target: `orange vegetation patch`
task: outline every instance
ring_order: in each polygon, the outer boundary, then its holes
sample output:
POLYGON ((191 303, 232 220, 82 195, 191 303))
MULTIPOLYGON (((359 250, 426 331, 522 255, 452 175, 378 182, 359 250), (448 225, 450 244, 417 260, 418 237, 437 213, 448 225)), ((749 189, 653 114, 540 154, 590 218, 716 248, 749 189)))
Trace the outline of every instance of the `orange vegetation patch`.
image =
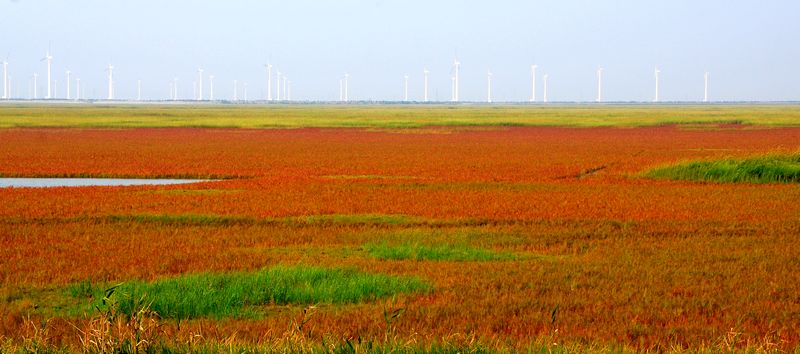
MULTIPOLYGON (((241 179, 178 186, 0 189, 0 286, 5 292, 61 286, 82 280, 119 281, 134 278, 152 279, 200 271, 252 270, 282 263, 353 267, 367 271, 423 277, 434 285, 432 293, 398 298, 406 312, 396 324, 396 335, 417 341, 460 335, 519 342, 556 335, 558 342, 620 344, 643 349, 718 345, 732 330, 753 341, 769 340, 782 349, 800 346, 800 248, 800 186, 792 185, 708 184, 641 179, 633 176, 648 167, 689 159, 739 156, 800 149, 800 129, 688 130, 670 127, 620 129, 512 128, 497 130, 453 130, 446 134, 404 134, 348 129, 251 130, 174 129, 20 129, 0 130, 0 174, 20 176, 104 175, 131 176, 237 176, 241 179), (446 240, 521 255, 517 260, 499 262, 454 262, 384 261, 369 256, 362 245, 389 239, 422 242, 446 240), (359 222, 359 215, 407 215, 412 222, 359 222), (352 221, 303 222, 299 217, 350 214, 352 221)), ((320 340, 324 332, 342 338, 383 336, 382 303, 324 307, 312 325, 320 340)), ((296 312, 273 309, 263 319, 201 320, 165 327, 184 334, 201 327, 221 341, 234 333, 242 340, 256 340, 286 327, 296 312)), ((22 296, 0 296, 0 312, 14 319, 30 309, 22 296)), ((0 332, 13 337, 17 323, 9 319, 0 332)))

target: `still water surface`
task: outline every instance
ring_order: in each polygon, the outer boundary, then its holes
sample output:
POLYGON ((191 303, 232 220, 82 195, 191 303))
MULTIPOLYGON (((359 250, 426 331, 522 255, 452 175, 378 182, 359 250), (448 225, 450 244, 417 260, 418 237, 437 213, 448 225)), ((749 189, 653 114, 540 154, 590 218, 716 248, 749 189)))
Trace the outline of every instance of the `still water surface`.
POLYGON ((191 179, 125 179, 103 178, 0 178, 0 188, 13 187, 72 187, 95 186, 128 186, 151 185, 161 185, 184 184, 210 181, 211 180, 191 179))

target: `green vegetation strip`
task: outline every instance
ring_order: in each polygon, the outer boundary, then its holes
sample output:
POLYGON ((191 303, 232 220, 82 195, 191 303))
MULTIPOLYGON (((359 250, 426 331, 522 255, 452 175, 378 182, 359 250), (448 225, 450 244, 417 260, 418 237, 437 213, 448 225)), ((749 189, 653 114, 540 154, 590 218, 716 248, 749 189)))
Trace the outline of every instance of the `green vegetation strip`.
POLYGON ((727 159, 712 161, 701 161, 681 163, 669 166, 657 168, 646 172, 642 176, 659 179, 734 183, 800 183, 800 153, 797 154, 785 155, 774 154, 744 159, 727 159))
POLYGON ((131 128, 152 127, 246 128, 291 128, 318 127, 394 129, 439 126, 461 127, 494 126, 632 127, 676 124, 693 125, 725 124, 767 126, 800 126, 800 105, 652 105, 547 105, 334 105, 192 105, 178 106, 156 105, 40 105, 9 104, 0 106, 0 128, 27 127, 131 128))
POLYGON ((506 252, 497 252, 490 250, 462 245, 442 245, 430 246, 415 244, 390 245, 386 243, 379 244, 369 244, 364 247, 372 257, 385 260, 450 261, 490 261, 513 260, 517 258, 514 254, 506 252))
MULTIPOLYGON (((298 266, 278 266, 249 273, 203 273, 186 275, 152 282, 133 281, 124 283, 115 289, 119 308, 124 313, 129 313, 139 305, 141 299, 150 303, 150 308, 164 318, 235 317, 250 316, 258 312, 254 307, 262 305, 317 304, 321 303, 338 304, 366 302, 400 293, 428 291, 431 286, 417 278, 365 273, 350 269, 332 269, 298 266)), ((96 299, 102 299, 104 289, 94 287, 88 282, 72 285, 68 290, 73 297, 91 296, 96 299)))

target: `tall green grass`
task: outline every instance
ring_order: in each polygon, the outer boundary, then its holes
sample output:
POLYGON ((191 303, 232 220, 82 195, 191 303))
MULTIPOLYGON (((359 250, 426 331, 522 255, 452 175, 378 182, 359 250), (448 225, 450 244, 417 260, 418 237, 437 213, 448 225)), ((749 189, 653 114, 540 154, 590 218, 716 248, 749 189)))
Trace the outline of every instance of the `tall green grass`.
POLYGON ((511 260, 517 259, 514 254, 506 252, 498 252, 490 250, 462 245, 441 245, 431 246, 416 244, 408 244, 391 245, 387 243, 382 243, 378 244, 368 244, 364 247, 370 255, 375 258, 387 260, 413 260, 422 261, 426 260, 439 261, 488 261, 511 260))
MULTIPOLYGON (((308 304, 328 303, 333 304, 360 303, 402 293, 427 291, 430 287, 426 282, 414 277, 400 277, 362 272, 350 269, 333 269, 298 266, 278 266, 254 272, 192 274, 150 282, 132 281, 121 284, 115 291, 120 310, 124 313, 130 312, 141 299, 151 303, 149 307, 164 318, 237 317, 248 317, 258 314, 257 306, 263 305, 308 304)), ((86 284, 82 283, 67 289, 73 295, 86 293, 86 284)), ((102 298, 102 288, 93 289, 95 299, 102 298)))
POLYGON ((660 179, 734 183, 800 183, 800 153, 787 155, 774 154, 744 159, 725 159, 713 161, 701 161, 681 163, 669 166, 661 167, 645 172, 643 176, 660 179))

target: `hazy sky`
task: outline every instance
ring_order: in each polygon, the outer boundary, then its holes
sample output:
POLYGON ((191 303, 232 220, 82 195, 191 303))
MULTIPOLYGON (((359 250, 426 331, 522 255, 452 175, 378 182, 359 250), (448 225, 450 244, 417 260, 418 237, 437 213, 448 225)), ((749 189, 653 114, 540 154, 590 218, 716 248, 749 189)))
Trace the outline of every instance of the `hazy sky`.
POLYGON ((105 65, 114 63, 117 98, 135 97, 137 79, 141 79, 145 98, 167 98, 171 79, 178 76, 181 97, 190 98, 198 66, 215 76, 215 97, 230 98, 234 79, 249 83, 249 98, 263 97, 266 91, 264 64, 270 61, 293 82, 293 99, 338 100, 339 78, 346 72, 350 73, 350 99, 400 100, 402 95, 404 73, 410 76, 410 98, 422 98, 422 68, 430 69, 430 97, 449 101, 452 60, 457 55, 462 63, 461 100, 486 100, 486 70, 493 71, 495 100, 527 100, 530 95, 530 64, 539 64, 539 99, 542 74, 549 74, 549 97, 559 101, 592 101, 596 94, 596 68, 604 67, 604 95, 608 101, 652 100, 654 93, 654 66, 661 68, 661 100, 701 100, 704 70, 711 72, 711 98, 715 100, 800 100, 800 0, 679 0, 665 1, 631 0, 474 1, 438 0, 237 1, 185 0, 0 0, 0 57, 8 53, 14 93, 27 98, 33 72, 39 73, 39 94, 42 98, 46 83, 46 65, 41 60, 51 42, 59 97, 64 95, 65 70, 69 69, 81 79, 87 94, 103 98, 106 92, 105 65))

